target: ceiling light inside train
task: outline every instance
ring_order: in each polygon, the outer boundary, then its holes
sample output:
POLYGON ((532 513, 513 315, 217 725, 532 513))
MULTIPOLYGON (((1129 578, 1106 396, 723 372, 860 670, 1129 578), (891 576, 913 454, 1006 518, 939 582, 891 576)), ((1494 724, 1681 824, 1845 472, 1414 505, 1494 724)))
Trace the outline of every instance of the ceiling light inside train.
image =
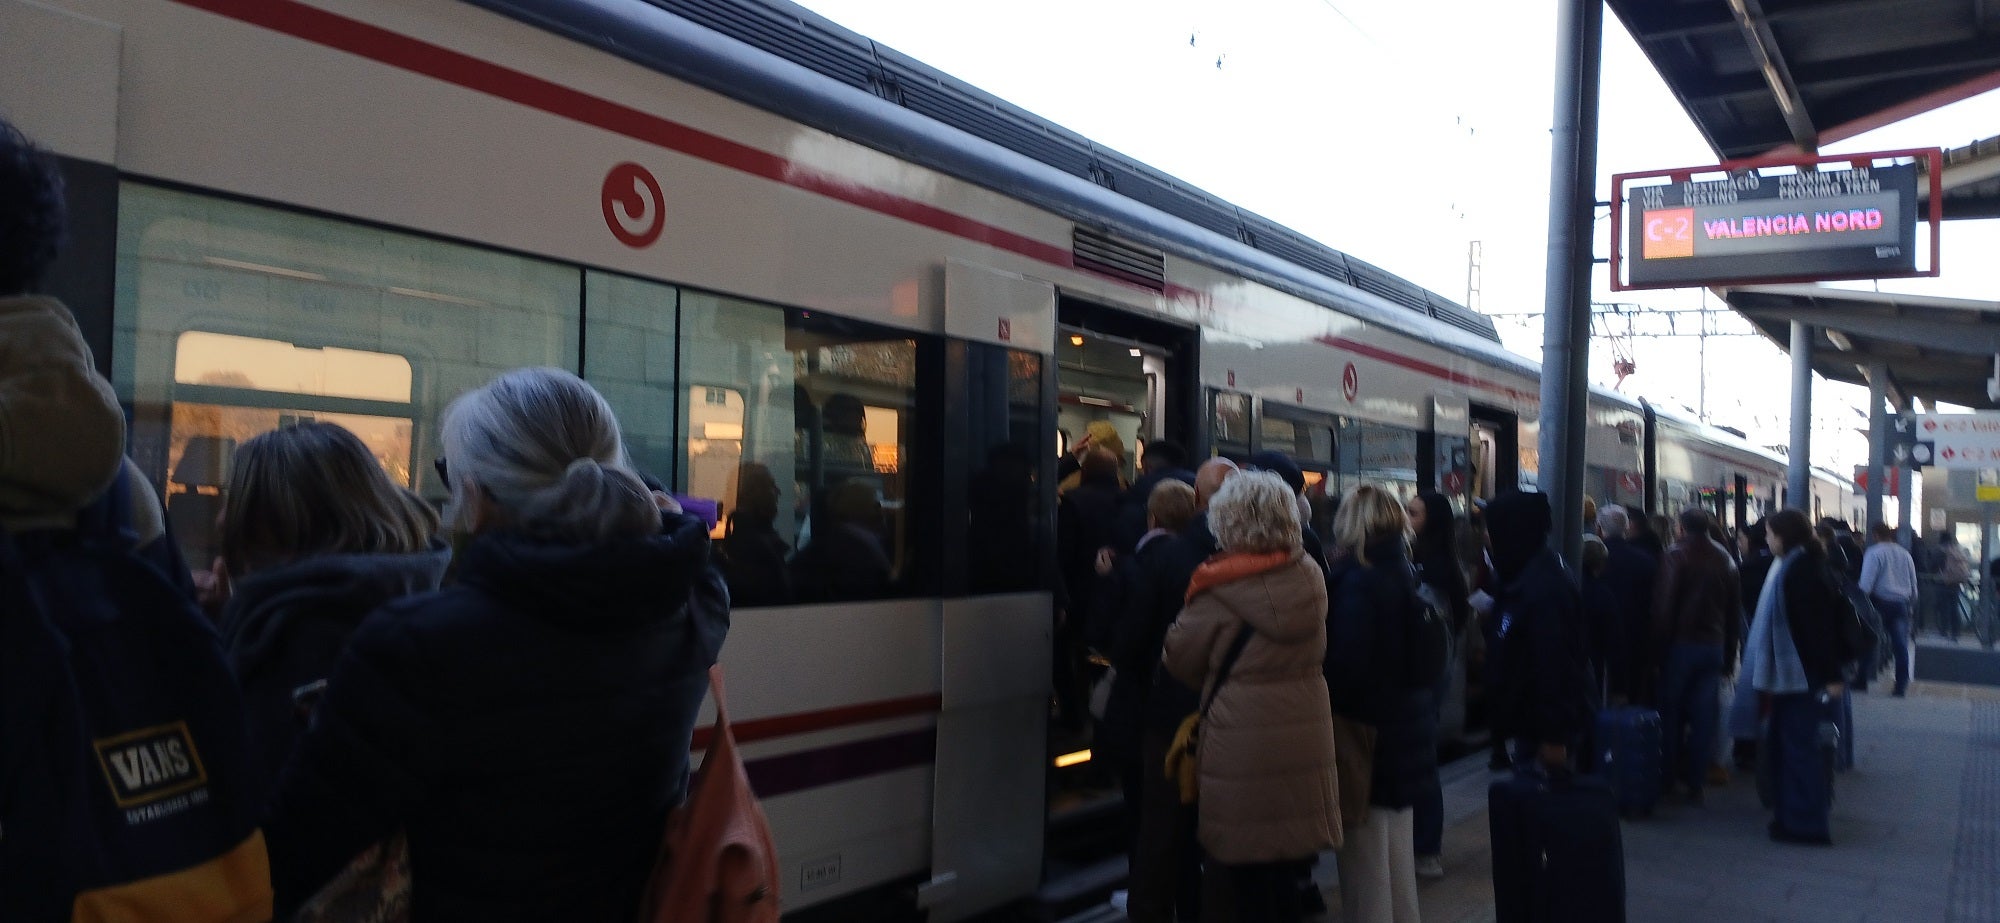
POLYGON ((1069 339, 1071 346, 1081 347, 1084 343, 1084 337, 1081 335, 1071 335, 1069 339))
POLYGON ((1142 350, 1136 347, 1129 349, 1129 355, 1134 358, 1138 358, 1142 357, 1142 350))

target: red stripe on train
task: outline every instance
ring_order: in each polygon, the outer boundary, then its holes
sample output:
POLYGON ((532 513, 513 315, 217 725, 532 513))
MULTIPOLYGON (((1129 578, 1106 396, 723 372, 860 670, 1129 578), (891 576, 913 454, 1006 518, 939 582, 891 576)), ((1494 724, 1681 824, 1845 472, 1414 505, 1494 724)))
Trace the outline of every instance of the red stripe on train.
POLYGON ((185 5, 323 45, 724 166, 1061 267, 1073 266, 1071 251, 919 201, 861 185, 744 144, 475 57, 291 0, 178 0, 185 5))
MULTIPOLYGON (((941 710, 941 694, 928 694, 736 722, 733 726, 735 738, 740 743, 771 739, 903 717, 935 713, 941 710)), ((697 750, 706 749, 713 737, 713 725, 695 729, 692 746, 697 750)))

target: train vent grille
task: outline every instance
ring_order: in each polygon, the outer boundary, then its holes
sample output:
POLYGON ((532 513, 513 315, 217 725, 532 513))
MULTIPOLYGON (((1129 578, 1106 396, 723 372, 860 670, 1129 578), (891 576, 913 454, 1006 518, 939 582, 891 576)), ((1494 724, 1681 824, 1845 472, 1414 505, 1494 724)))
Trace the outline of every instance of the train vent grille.
POLYGON ((1073 258, 1077 268, 1118 279, 1156 292, 1165 292, 1164 256, 1162 252, 1119 240, 1104 232, 1078 227, 1073 231, 1073 258))

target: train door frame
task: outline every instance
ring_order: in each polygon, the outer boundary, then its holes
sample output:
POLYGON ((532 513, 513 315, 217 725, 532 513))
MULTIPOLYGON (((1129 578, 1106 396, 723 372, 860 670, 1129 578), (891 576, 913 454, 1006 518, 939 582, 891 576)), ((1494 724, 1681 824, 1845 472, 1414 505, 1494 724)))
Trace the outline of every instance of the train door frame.
MULTIPOLYGON (((1158 389, 1151 396, 1149 438, 1170 440, 1185 447, 1192 458, 1207 442, 1206 414, 1209 403, 1201 385, 1199 360, 1200 328, 1142 314, 1057 288, 1056 328, 1059 336, 1080 335, 1105 339, 1142 350, 1148 372, 1157 375, 1158 389)), ((1057 399, 1061 396, 1061 373, 1057 360, 1057 399)))
MULTIPOLYGON (((1516 411, 1473 402, 1467 406, 1473 443, 1478 443, 1477 433, 1483 429, 1492 431, 1494 436, 1493 473, 1490 493, 1478 499, 1490 499, 1495 495, 1520 488, 1519 450, 1520 444, 1519 415, 1516 411)), ((1487 478, 1475 468, 1470 489, 1476 497, 1487 478)))

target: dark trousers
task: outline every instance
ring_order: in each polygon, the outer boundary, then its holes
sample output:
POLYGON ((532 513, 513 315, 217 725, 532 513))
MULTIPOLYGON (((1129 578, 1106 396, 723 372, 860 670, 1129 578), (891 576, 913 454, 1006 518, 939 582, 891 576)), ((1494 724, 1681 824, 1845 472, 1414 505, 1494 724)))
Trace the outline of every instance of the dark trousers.
POLYGON ((1908 603, 1888 600, 1877 597, 1870 597, 1880 615, 1894 656, 1895 683, 1893 692, 1900 695, 1905 692, 1910 681, 1912 669, 1910 640, 1911 626, 1911 611, 1908 603))
POLYGON ((1209 874, 1222 876, 1231 912, 1230 923, 1297 923, 1303 919, 1303 907, 1297 878, 1298 860, 1266 863, 1227 865, 1211 861, 1208 866, 1209 874))
POLYGON ((1820 742, 1820 724, 1837 720, 1838 702, 1818 691, 1773 695, 1768 735, 1759 756, 1772 762, 1768 770, 1773 783, 1773 810, 1777 825, 1790 833, 1802 836, 1827 836, 1830 832, 1831 787, 1820 742))
POLYGON ((1181 921, 1199 921, 1202 889, 1201 854, 1197 842, 1197 818, 1194 806, 1181 804, 1176 784, 1164 774, 1164 760, 1171 741, 1165 733, 1148 727, 1143 733, 1139 761, 1136 836, 1129 864, 1127 919, 1133 923, 1173 923, 1177 913, 1181 921))
POLYGON ((1670 783, 1678 772, 1680 779, 1692 791, 1699 792, 1706 778, 1707 768, 1713 760, 1719 714, 1719 686, 1723 657, 1722 645, 1676 642, 1667 649, 1658 698, 1663 738, 1663 777, 1670 783))

